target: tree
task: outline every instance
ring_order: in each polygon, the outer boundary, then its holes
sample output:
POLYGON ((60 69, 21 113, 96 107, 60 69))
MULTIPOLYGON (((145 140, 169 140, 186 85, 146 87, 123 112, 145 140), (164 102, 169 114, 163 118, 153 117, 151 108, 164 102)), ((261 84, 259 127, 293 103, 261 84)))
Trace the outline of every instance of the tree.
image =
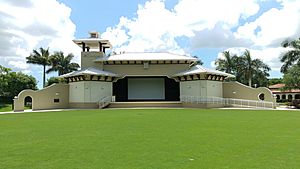
POLYGON ((12 98, 20 93, 22 90, 27 89, 33 89, 33 90, 37 89, 37 84, 36 79, 32 76, 24 74, 21 72, 11 72, 11 69, 7 68, 6 68, 0 65, 0 96, 5 97, 12 98))
POLYGON ((271 85, 283 83, 283 79, 281 78, 272 78, 268 79, 268 86, 272 86, 271 85))
POLYGON ((31 75, 27 75, 21 72, 11 72, 7 74, 8 78, 7 77, 7 82, 8 86, 6 88, 6 92, 8 92, 7 96, 12 97, 17 96, 21 91, 25 89, 29 89, 36 90, 37 88, 37 83, 36 79, 32 76, 31 75))
POLYGON ((283 77, 283 81, 285 85, 284 89, 300 89, 300 66, 298 65, 294 65, 289 69, 288 69, 286 73, 285 73, 283 77))
POLYGON ((234 59, 238 56, 234 55, 232 56, 229 51, 226 51, 222 52, 222 53, 224 57, 224 59, 222 59, 220 58, 215 61, 215 65, 217 65, 216 69, 222 71, 226 72, 227 73, 233 74, 233 70, 236 65, 234 63, 234 59))
POLYGON ((26 57, 27 61, 27 63, 35 64, 40 65, 44 66, 43 67, 43 87, 45 87, 46 71, 46 66, 52 65, 50 63, 50 59, 49 48, 45 49, 41 47, 39 50, 40 51, 34 50, 33 51, 30 55, 31 56, 26 57))
POLYGON ((191 67, 197 65, 203 65, 203 61, 198 57, 196 56, 194 56, 192 57, 197 59, 197 61, 196 61, 189 66, 191 67))
POLYGON ((3 67, 5 66, 0 65, 0 75, 6 74, 12 70, 9 68, 3 67))
POLYGON ((281 44, 283 48, 287 48, 291 49, 289 50, 281 56, 280 61, 284 63, 283 64, 281 68, 281 72, 284 73, 286 73, 290 67, 296 64, 300 65, 300 38, 295 40, 290 41, 286 40, 281 44))
POLYGON ((5 90, 8 84, 7 81, 7 75, 11 70, 11 69, 4 67, 1 65, 0 66, 0 96, 4 96, 6 91, 5 90))
POLYGON ((78 70, 78 69, 80 66, 76 63, 71 63, 71 61, 74 57, 74 55, 73 54, 69 54, 66 56, 64 56, 63 52, 59 51, 61 52, 55 52, 55 54, 50 57, 50 62, 52 67, 49 69, 48 69, 46 73, 49 73, 53 71, 58 71, 58 74, 59 76, 70 72, 78 70))
POLYGON ((251 55, 249 50, 246 50, 243 54, 242 56, 243 60, 242 64, 244 67, 243 74, 244 72, 245 77, 248 81, 248 85, 251 86, 252 86, 252 78, 255 71, 254 65, 254 61, 252 60, 251 55))
POLYGON ((270 71, 270 67, 262 62, 261 60, 257 59, 252 59, 251 55, 249 50, 246 50, 243 54, 242 56, 232 55, 231 55, 228 50, 223 52, 224 59, 220 59, 216 60, 215 64, 217 65, 216 69, 221 71, 225 71, 227 73, 234 74, 237 81, 250 86, 252 86, 252 81, 259 86, 267 86, 267 77, 269 76, 268 72, 270 71))
POLYGON ((65 79, 57 77, 52 77, 48 79, 46 85, 47 86, 49 86, 55 83, 66 83, 65 79))
POLYGON ((267 85, 267 77, 269 76, 268 72, 271 70, 269 66, 264 63, 259 59, 255 59, 253 60, 251 56, 250 51, 246 49, 246 50, 241 57, 242 57, 242 61, 241 63, 237 63, 244 67, 241 71, 244 75, 246 81, 247 79, 249 87, 250 86, 252 86, 252 80, 255 78, 257 81, 258 82, 262 80, 264 80, 266 84, 264 85, 267 85))

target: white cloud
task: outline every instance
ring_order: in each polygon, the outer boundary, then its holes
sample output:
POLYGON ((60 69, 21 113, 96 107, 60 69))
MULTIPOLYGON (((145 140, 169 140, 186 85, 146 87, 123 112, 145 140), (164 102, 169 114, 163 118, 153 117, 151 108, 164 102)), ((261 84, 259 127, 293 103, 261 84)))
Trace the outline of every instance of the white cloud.
POLYGON ((29 65, 25 63, 27 62, 22 61, 18 60, 20 61, 9 61, 8 64, 14 67, 22 69, 26 69, 25 70, 29 68, 29 65))
POLYGON ((71 40, 75 38, 74 35, 76 27, 70 19, 71 9, 63 4, 58 2, 55 0, 22 0, 22 2, 18 0, 0 0, 0 37, 1 35, 0 44, 0 64, 11 67, 15 70, 21 70, 27 72, 32 68, 36 69, 38 66, 29 66, 26 62, 26 58, 32 51, 34 49, 41 47, 49 47, 51 51, 61 50, 67 53, 75 52, 77 62, 80 50, 71 40))
POLYGON ((121 17, 118 25, 112 28, 110 27, 102 34, 102 38, 105 38, 111 40, 116 49, 117 52, 124 51, 137 52, 150 51, 170 51, 180 53, 184 53, 175 40, 178 33, 177 29, 174 29, 179 25, 176 22, 176 18, 175 13, 166 9, 163 1, 159 0, 155 0, 146 2, 144 6, 140 5, 137 12, 137 18, 129 19, 125 17, 121 17))
POLYGON ((201 47, 208 40, 211 42, 209 46, 215 47, 225 44, 233 39, 236 40, 227 46, 234 46, 234 44, 239 44, 243 46, 248 45, 250 42, 241 38, 236 38, 230 30, 230 28, 237 26, 240 18, 246 18, 253 15, 258 12, 259 6, 256 2, 256 0, 246 0, 242 1, 236 0, 229 0, 225 1, 213 0, 208 1, 204 0, 182 0, 171 10, 166 9, 165 4, 163 0, 152 0, 145 3, 145 5, 139 5, 139 7, 135 18, 130 19, 125 17, 121 17, 119 24, 114 27, 110 27, 102 34, 102 38, 110 39, 115 46, 117 51, 168 51, 182 54, 190 52, 180 46, 176 40, 176 38, 185 37, 192 38, 193 46, 195 48, 201 47), (219 41, 219 45, 212 42, 221 36, 224 36, 223 41, 219 41), (205 33, 206 37, 201 36, 205 33))
POLYGON ((254 21, 239 27, 236 36, 241 37, 245 37, 251 39, 255 44, 255 46, 278 46, 284 39, 288 38, 292 38, 294 39, 300 37, 300 1, 291 0, 283 1, 280 0, 282 7, 281 9, 277 9, 273 8, 268 11, 264 13, 254 21))

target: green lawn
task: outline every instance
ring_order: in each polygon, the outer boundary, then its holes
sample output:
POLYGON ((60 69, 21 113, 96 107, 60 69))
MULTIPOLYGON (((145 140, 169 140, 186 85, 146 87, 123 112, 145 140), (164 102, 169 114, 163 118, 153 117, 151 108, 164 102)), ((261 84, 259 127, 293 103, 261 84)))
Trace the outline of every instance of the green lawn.
POLYGON ((3 112, 12 111, 12 104, 0 104, 0 112, 3 112))
POLYGON ((65 169, 145 169, 248 169, 295 169, 300 168, 300 111, 281 111, 235 110, 195 109, 132 109, 125 110, 85 110, 43 113, 10 114, 0 115, 0 168, 7 169, 13 168, 18 169, 54 169, 58 168, 65 169))

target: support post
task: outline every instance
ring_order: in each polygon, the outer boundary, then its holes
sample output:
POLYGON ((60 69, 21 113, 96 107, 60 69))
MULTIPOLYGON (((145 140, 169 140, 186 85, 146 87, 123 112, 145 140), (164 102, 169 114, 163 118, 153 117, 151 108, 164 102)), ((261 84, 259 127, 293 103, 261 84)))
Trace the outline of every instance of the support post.
POLYGON ((102 44, 103 43, 99 42, 99 52, 102 52, 103 46, 102 48, 102 44))
POLYGON ((84 42, 82 42, 82 51, 85 52, 85 50, 86 46, 84 42))

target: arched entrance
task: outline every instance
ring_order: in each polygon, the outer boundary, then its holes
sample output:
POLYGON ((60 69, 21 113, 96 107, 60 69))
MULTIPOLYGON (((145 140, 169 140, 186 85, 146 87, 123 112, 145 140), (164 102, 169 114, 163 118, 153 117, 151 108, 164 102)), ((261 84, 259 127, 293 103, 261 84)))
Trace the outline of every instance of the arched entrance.
POLYGON ((276 101, 279 101, 280 99, 280 95, 276 95, 276 101))
POLYGON ((24 99, 24 110, 28 110, 33 108, 32 107, 33 102, 32 101, 32 97, 30 96, 26 96, 24 99))

